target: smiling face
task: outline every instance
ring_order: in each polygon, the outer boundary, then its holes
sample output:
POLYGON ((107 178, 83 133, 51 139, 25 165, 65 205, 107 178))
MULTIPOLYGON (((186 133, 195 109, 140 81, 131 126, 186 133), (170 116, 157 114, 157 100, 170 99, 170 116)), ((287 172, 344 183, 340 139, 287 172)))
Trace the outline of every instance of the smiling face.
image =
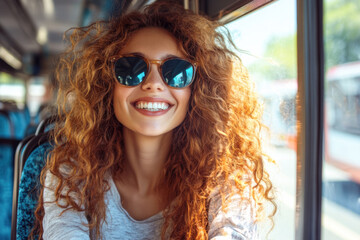
MULTIPOLYGON (((127 87, 117 83, 114 90, 113 104, 116 117, 121 124, 126 128, 135 133, 148 136, 158 136, 170 132, 182 122, 186 115, 191 92, 190 87, 179 89, 169 88, 163 81, 159 72, 157 64, 151 64, 150 71, 145 81, 139 85, 132 87, 127 87)), ((123 48, 120 54, 142 54, 146 59, 157 60, 161 60, 173 56, 184 58, 184 56, 180 50, 177 41, 170 33, 163 29, 159 28, 143 28, 134 33, 123 48)))

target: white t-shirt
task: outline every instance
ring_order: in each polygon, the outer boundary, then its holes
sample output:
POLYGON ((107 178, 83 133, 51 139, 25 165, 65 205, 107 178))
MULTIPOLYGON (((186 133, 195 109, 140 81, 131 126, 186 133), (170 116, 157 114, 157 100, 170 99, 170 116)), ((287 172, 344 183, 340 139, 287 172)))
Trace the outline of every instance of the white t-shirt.
MULTIPOLYGON (((133 219, 121 205, 121 199, 118 191, 111 177, 109 180, 110 190, 105 193, 106 215, 105 221, 101 227, 101 232, 103 239, 140 240, 148 240, 160 239, 162 226, 164 219, 161 212, 147 219, 140 221, 133 219)), ((233 195, 227 209, 232 209, 223 213, 221 206, 221 197, 216 191, 210 195, 209 218, 209 229, 208 231, 209 239, 215 240, 242 239, 258 239, 257 228, 254 219, 254 212, 249 201, 245 202, 239 206, 240 196, 233 195)), ((62 214, 64 209, 58 206, 54 203, 48 203, 54 200, 54 194, 50 187, 44 189, 44 207, 45 213, 43 221, 43 227, 44 231, 43 236, 43 240, 69 240, 74 239, 81 240, 90 239, 89 229, 83 223, 87 224, 87 220, 84 212, 79 212, 71 210, 66 211, 62 214)), ((49 186, 49 174, 46 178, 46 186, 49 186)))

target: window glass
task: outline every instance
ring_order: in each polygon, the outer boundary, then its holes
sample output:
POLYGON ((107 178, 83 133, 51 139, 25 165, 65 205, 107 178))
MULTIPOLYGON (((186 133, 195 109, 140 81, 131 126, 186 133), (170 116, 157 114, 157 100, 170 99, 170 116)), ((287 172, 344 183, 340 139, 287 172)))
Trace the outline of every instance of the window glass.
POLYGON ((8 74, 3 72, 0 72, 0 108, 3 108, 4 103, 5 104, 13 104, 17 106, 18 108, 22 108, 24 107, 25 99, 25 85, 23 80, 19 79, 8 74))
MULTIPOLYGON (((296 0, 277 0, 237 20, 227 24, 228 28, 239 51, 239 55, 249 71, 250 77, 255 83, 256 87, 264 106, 263 124, 268 128, 264 129, 263 144, 267 154, 277 163, 266 163, 266 168, 269 173, 275 187, 278 210, 274 220, 274 228, 267 237, 271 239, 282 239, 290 240, 295 238, 296 157, 296 110, 295 99, 297 91, 296 44, 296 0)), ((269 225, 261 226, 261 239, 265 239, 269 229, 269 225)))
POLYGON ((323 183, 322 214, 322 239, 360 239, 360 160, 359 156, 360 142, 360 30, 360 2, 356 0, 324 0, 324 31, 325 65, 325 85, 324 142, 323 183))
POLYGON ((34 116, 36 115, 41 105, 44 101, 44 97, 45 97, 47 92, 46 83, 47 83, 44 77, 32 77, 28 82, 28 89, 29 89, 27 97, 27 101, 29 106, 30 113, 33 117, 34 116))

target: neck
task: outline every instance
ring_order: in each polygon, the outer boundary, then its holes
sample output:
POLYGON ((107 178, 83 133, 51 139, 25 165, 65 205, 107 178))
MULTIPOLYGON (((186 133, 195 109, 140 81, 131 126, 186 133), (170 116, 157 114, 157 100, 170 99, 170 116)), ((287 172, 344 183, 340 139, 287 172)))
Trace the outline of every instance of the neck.
POLYGON ((136 189, 140 194, 145 195, 156 192, 161 181, 162 172, 164 169, 164 165, 169 153, 172 136, 172 132, 167 133, 160 136, 146 136, 138 134, 126 128, 123 128, 123 132, 126 157, 125 167, 121 178, 136 189))

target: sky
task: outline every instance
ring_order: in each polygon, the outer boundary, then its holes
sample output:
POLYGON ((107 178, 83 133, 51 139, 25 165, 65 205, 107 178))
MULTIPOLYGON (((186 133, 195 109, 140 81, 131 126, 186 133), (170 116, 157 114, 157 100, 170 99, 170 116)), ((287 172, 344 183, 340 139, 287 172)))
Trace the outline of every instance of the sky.
MULTIPOLYGON (((227 28, 231 31, 232 37, 238 48, 260 57, 263 55, 267 42, 274 36, 284 36, 296 33, 296 0, 276 0, 263 7, 228 24, 227 28)), ((246 66, 256 59, 255 58, 245 54, 239 54, 246 66)))

